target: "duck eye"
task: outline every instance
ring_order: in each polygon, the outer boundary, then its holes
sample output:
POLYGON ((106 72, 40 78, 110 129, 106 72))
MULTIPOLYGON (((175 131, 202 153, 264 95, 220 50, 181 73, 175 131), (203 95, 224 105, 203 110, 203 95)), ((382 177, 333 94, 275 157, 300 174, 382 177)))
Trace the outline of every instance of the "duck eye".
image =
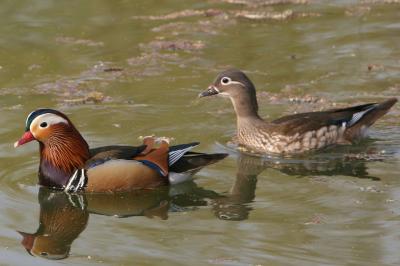
POLYGON ((41 128, 46 128, 48 126, 47 122, 42 122, 40 125, 41 128))
POLYGON ((231 81, 232 80, 228 77, 224 77, 221 79, 221 83, 224 85, 226 85, 230 83, 231 81))

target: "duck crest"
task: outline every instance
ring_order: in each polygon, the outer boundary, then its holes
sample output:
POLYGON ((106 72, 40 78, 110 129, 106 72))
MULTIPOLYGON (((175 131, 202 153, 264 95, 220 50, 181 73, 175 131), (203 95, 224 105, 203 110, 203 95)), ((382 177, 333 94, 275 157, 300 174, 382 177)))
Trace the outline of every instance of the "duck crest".
POLYGON ((90 157, 88 144, 86 142, 76 129, 71 125, 60 124, 55 126, 51 137, 44 143, 40 143, 40 148, 41 160, 39 174, 40 172, 40 184, 42 185, 60 187, 65 186, 72 174, 78 169, 84 168, 85 163, 90 157))

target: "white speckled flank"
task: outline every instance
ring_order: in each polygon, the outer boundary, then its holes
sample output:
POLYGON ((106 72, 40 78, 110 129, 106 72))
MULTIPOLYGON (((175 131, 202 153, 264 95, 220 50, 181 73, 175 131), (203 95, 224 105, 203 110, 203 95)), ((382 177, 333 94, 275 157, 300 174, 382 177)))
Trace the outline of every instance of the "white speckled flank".
POLYGON ((323 148, 333 144, 340 143, 343 139, 343 135, 346 129, 342 126, 338 126, 332 125, 328 127, 323 127, 317 130, 309 131, 303 134, 296 134, 292 136, 287 136, 274 133, 276 132, 269 133, 265 130, 261 130, 254 127, 250 127, 247 123, 246 127, 245 125, 239 126, 237 136, 240 144, 246 146, 251 149, 256 151, 272 153, 301 153, 307 151, 323 148))

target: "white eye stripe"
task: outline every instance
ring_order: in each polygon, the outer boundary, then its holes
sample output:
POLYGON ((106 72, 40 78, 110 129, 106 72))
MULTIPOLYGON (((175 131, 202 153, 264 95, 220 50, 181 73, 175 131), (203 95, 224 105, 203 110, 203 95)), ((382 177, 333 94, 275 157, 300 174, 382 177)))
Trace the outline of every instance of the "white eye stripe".
POLYGON ((242 83, 237 81, 231 81, 230 84, 235 84, 240 85, 244 87, 246 86, 242 83))
POLYGON ((62 117, 55 114, 50 113, 46 113, 38 116, 33 120, 30 126, 30 129, 33 134, 32 130, 34 126, 39 125, 45 122, 46 124, 47 122, 47 127, 54 124, 63 123, 68 124, 68 121, 62 117))
POLYGON ((220 81, 222 85, 228 85, 233 84, 240 85, 244 87, 245 87, 243 83, 237 81, 233 81, 231 78, 227 77, 225 77, 221 78, 221 81, 220 81))

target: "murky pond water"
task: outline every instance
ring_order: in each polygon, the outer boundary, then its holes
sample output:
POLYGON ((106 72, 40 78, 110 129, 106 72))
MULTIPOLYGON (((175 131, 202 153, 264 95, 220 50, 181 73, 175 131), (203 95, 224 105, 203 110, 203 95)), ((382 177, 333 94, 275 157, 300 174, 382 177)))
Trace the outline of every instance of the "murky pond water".
POLYGON ((0 158, 0 265, 53 265, 69 263, 76 265, 189 265, 398 265, 400 261, 400 178, 400 108, 399 103, 372 128, 369 139, 356 145, 337 148, 298 158, 262 158, 239 153, 226 144, 235 131, 234 113, 230 102, 222 99, 196 100, 197 94, 211 82, 219 71, 232 66, 245 70, 256 84, 263 118, 271 119, 286 114, 378 100, 400 95, 400 1, 238 1, 232 0, 186 1, 42 1, 3 1, 0 32, 0 158), (177 143, 200 141, 199 151, 231 153, 228 158, 199 172, 193 182, 151 191, 117 195, 68 195, 38 188, 37 184, 38 147, 33 143, 15 151, 12 144, 22 133, 26 116, 31 110, 43 106, 57 108, 68 114, 92 146, 107 144, 139 144, 138 136, 153 134, 175 138, 177 143), (24 248, 33 245, 31 257, 24 248))

